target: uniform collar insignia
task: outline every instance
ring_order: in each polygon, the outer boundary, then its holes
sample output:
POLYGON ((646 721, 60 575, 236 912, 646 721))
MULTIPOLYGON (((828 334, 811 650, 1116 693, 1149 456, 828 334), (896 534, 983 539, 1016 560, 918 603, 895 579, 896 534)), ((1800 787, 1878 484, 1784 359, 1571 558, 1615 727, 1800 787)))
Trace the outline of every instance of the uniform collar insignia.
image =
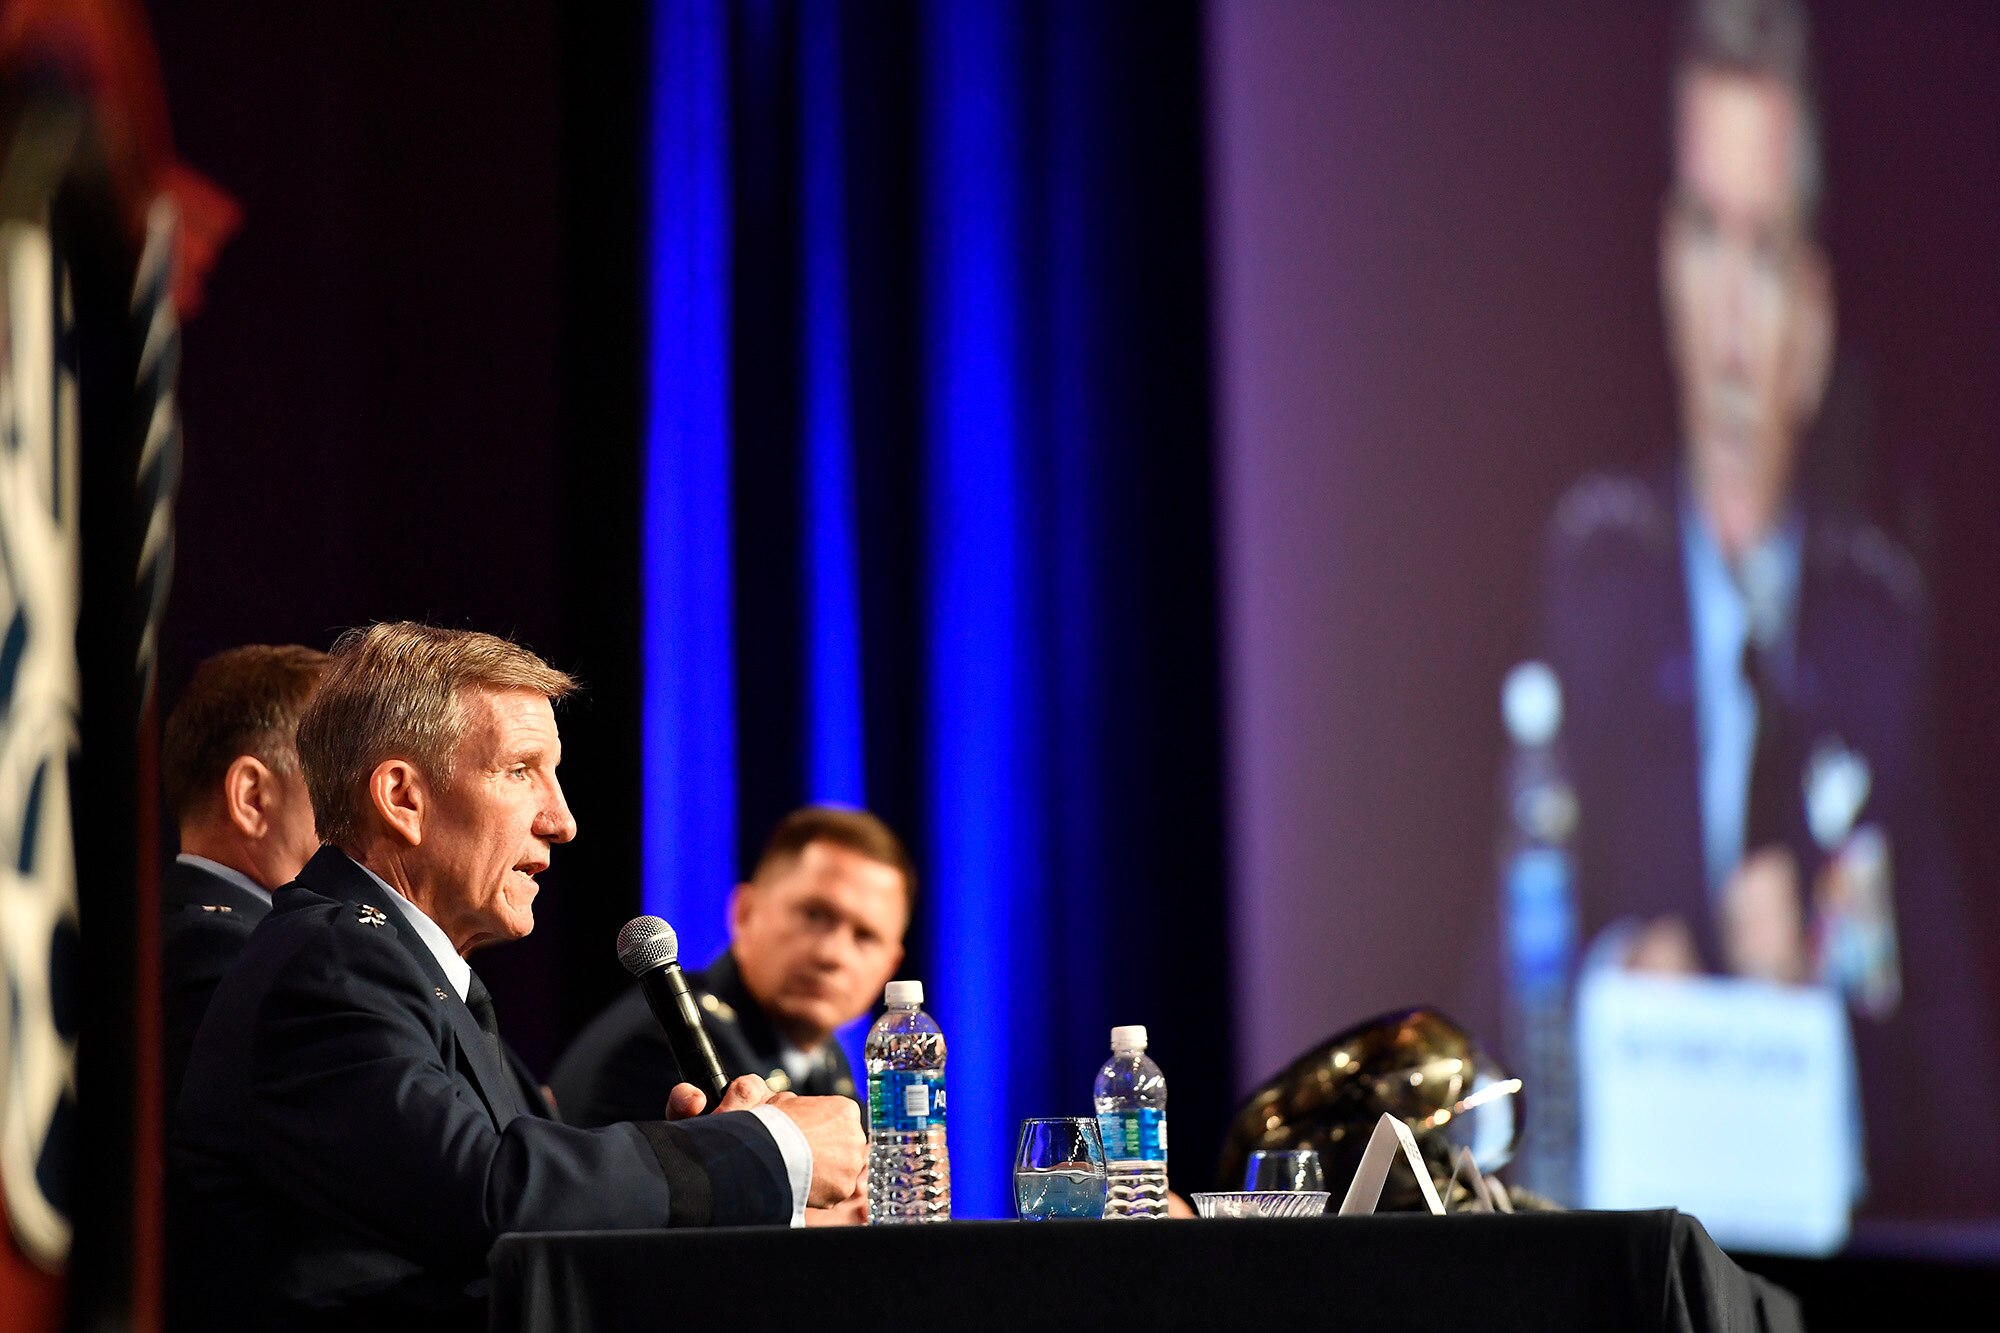
POLYGON ((1866 757, 1847 748, 1837 736, 1827 736, 1816 746, 1806 767, 1804 781, 1808 822, 1812 835, 1822 850, 1830 853, 1848 837, 1867 801, 1872 787, 1872 773, 1866 757))

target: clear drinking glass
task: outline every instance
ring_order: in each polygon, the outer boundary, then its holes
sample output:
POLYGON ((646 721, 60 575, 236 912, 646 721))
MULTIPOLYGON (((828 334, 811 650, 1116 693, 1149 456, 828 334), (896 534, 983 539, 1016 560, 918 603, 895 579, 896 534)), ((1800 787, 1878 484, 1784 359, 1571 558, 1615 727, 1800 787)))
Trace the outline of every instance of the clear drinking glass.
POLYGON ((1023 1123, 1015 1167, 1016 1216, 1025 1221, 1101 1218, 1107 1193, 1106 1163, 1095 1118, 1031 1118, 1023 1123))
POLYGON ((1325 1187, 1319 1154, 1313 1149, 1259 1150, 1249 1154, 1244 1183, 1247 1190, 1296 1192, 1307 1191, 1323 1191, 1325 1187))

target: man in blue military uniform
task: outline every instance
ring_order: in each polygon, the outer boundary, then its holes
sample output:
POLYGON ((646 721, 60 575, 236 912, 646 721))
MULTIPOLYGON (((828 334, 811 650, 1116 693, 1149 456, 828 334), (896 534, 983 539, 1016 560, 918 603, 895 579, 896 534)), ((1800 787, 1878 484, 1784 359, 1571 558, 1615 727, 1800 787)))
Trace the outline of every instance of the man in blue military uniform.
MULTIPOLYGON (((891 829, 867 811, 811 805, 789 814, 773 831, 748 881, 737 885, 730 903, 730 950, 690 980, 698 993, 704 1024, 728 1075, 761 1074, 773 1088, 857 1098, 856 1081, 833 1033, 868 1012, 900 962, 915 891, 914 871, 906 851, 891 829)), ((680 1078, 674 1057, 639 990, 626 992, 588 1025, 561 1059, 550 1082, 565 1116, 570 1122, 595 1126, 640 1117, 680 1078)))
POLYGON ((298 645, 247 645, 216 654, 199 664, 163 729, 160 769, 164 800, 178 833, 179 853, 162 878, 161 977, 164 1105, 170 1112, 177 1100, 187 1057, 215 986, 271 906, 271 891, 293 879, 319 845, 293 738, 300 712, 325 667, 326 654, 298 645))
MULTIPOLYGON (((178 832, 179 853, 163 874, 161 934, 162 1106, 170 1116, 175 1108, 192 1044, 215 988, 272 906, 273 891, 294 879, 320 845, 294 741, 298 718, 327 663, 326 653, 299 645, 246 645, 216 654, 199 665, 162 731, 161 774, 162 796, 178 832)), ((514 1079, 534 1097, 545 1096, 517 1053, 503 1050, 514 1079)))
POLYGON ((479 1327, 488 1249, 502 1232, 801 1222, 806 1208, 851 1201, 865 1165, 865 1141, 853 1101, 771 1091, 756 1080, 738 1080, 716 1114, 690 1120, 702 1094, 683 1087, 649 1119, 595 1130, 564 1125, 509 1071, 491 996, 465 959, 475 949, 530 932, 538 875, 577 829, 554 773, 562 755, 552 705, 574 685, 526 650, 489 635, 390 623, 343 635, 298 728, 298 745, 323 847, 285 889, 215 992, 188 1066, 169 1162, 209 1253, 228 1255, 228 1268, 203 1291, 209 1309, 183 1313, 202 1327, 479 1327))
POLYGON ((1928 696, 1928 614, 1923 583, 1911 558, 1877 529, 1799 493, 1797 455, 1825 388, 1833 343, 1834 285, 1816 232, 1821 166, 1804 16, 1794 3, 1696 3, 1675 78, 1674 181, 1660 220, 1660 281, 1683 436, 1680 466, 1648 478, 1590 477, 1564 497, 1551 527, 1543 593, 1542 651, 1563 685, 1563 731, 1579 802, 1576 854, 1583 937, 1594 963, 1663 973, 1706 971, 1835 987, 1848 1003, 1861 1086, 1871 1205, 1892 1211, 1984 1202, 1960 1162, 1989 1107, 1984 1013, 1942 821, 1928 696))

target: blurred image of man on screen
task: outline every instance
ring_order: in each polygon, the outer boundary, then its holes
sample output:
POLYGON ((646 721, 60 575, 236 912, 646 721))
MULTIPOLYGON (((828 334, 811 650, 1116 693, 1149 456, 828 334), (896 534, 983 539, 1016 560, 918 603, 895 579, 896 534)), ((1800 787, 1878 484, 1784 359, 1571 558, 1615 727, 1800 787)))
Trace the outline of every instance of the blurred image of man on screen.
POLYGON ((1710 973, 1831 988, 1847 1008, 1860 1080, 1870 1202, 1894 1210, 1970 1199, 1964 1159, 1988 1098, 1984 1021, 1936 785, 1928 686, 1929 617, 1923 580, 1910 556, 1879 530, 1802 492, 1799 455, 1830 378, 1836 283, 1818 231, 1824 185, 1818 107, 1805 11, 1791 0, 1696 0, 1688 12, 1673 78, 1672 177, 1659 220, 1659 285, 1678 403, 1678 464, 1651 477, 1586 477, 1561 502, 1550 529, 1543 595, 1542 651, 1563 686, 1563 733, 1579 804, 1575 849, 1583 945, 1590 965, 1656 973, 1710 973))

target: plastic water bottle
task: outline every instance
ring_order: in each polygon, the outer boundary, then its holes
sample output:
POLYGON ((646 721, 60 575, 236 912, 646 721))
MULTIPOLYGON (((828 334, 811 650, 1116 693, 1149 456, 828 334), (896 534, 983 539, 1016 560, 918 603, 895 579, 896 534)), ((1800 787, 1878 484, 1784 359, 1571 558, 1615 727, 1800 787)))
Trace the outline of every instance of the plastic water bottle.
POLYGON ((1503 719, 1513 745, 1504 776, 1499 853, 1506 990, 1505 1036, 1523 1084, 1525 1114, 1515 1178, 1528 1188, 1566 1206, 1578 1202, 1578 1131, 1570 999, 1579 936, 1572 845, 1579 808, 1559 741, 1562 718, 1562 688, 1551 667, 1534 660, 1516 666, 1507 677, 1502 692, 1503 719))
POLYGON ((1167 1217, 1167 1086, 1161 1069, 1147 1054, 1147 1029, 1140 1025, 1114 1027, 1111 1032, 1112 1057, 1100 1068, 1095 1081, 1094 1102, 1106 1159, 1109 1188, 1104 1213, 1105 1219, 1167 1217))
POLYGON ((871 1224, 942 1222, 950 1218, 950 1172, 946 1141, 945 1042, 937 1022, 922 1010, 923 988, 920 981, 894 981, 885 990, 886 1011, 872 1025, 863 1048, 868 1079, 869 1137, 868 1192, 871 1224))

